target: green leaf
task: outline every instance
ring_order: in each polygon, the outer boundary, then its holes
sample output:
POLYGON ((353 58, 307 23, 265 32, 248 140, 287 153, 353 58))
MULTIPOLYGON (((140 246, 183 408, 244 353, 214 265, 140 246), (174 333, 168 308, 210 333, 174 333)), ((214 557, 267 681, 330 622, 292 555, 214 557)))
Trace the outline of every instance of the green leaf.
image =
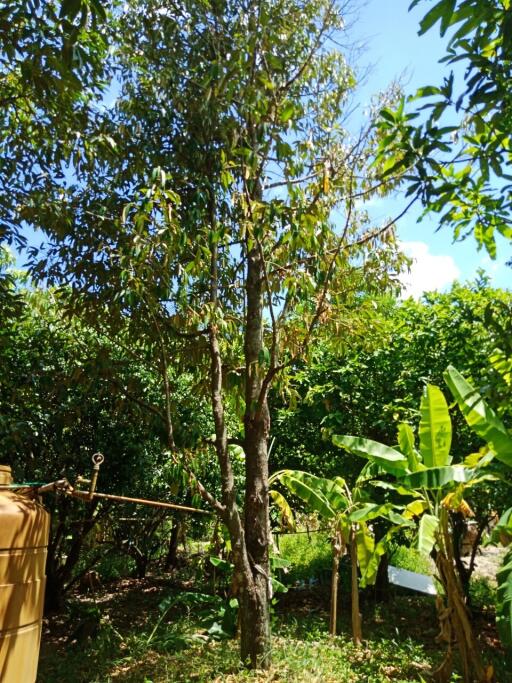
POLYGON ((487 542, 494 543, 500 543, 505 546, 506 546, 512 543, 512 507, 506 510, 501 516, 498 522, 492 532, 490 540, 487 542))
POLYGON ((346 449, 355 454, 368 459, 376 463, 386 472, 397 475, 404 474, 408 471, 407 466, 407 459, 403 454, 396 450, 378 442, 368 439, 347 435, 333 435, 332 440, 333 444, 346 449))
POLYGON ((286 559, 279 556, 270 556, 270 563, 273 570, 278 569, 285 569, 290 567, 292 563, 291 561, 286 559))
POLYGON ((287 101, 284 105, 280 113, 280 119, 282 123, 286 123, 294 116, 295 112, 295 104, 291 101, 287 101))
POLYGON ((211 556, 209 559, 210 563, 215 567, 221 570, 222 571, 228 571, 232 570, 234 565, 221 558, 211 556))
POLYGON ((268 364, 270 361, 270 353, 267 347, 263 346, 258 355, 258 363, 261 365, 268 364))
POLYGON ((391 503, 380 504, 366 503, 352 511, 348 517, 351 522, 356 523, 365 523, 377 518, 381 517, 390 521, 394 524, 409 526, 411 521, 402 516, 395 511, 395 506, 391 503))
POLYGON ((370 561, 375 550, 375 539, 368 529, 367 525, 361 522, 358 526, 355 536, 358 560, 362 574, 366 572, 370 561))
POLYGON ((414 96, 414 99, 428 97, 442 94, 442 90, 438 87, 434 86, 426 86, 418 89, 417 90, 414 96))
POLYGON ((293 530, 295 529, 295 521, 293 513, 291 508, 285 497, 277 490, 270 490, 269 493, 272 499, 279 509, 281 516, 281 526, 289 528, 293 530))
POLYGON ((486 442, 496 454, 497 458, 512 468, 512 438, 503 424, 496 414, 486 403, 476 390, 453 366, 449 366, 443 376, 468 424, 473 431, 486 442))
POLYGON ((441 0, 424 16, 420 23, 420 30, 417 34, 422 35, 427 31, 439 20, 446 22, 446 17, 448 14, 450 19, 453 12, 453 0, 441 0))
POLYGON ((401 481, 404 485, 414 489, 420 489, 424 488, 430 490, 441 489, 448 485, 459 483, 467 483, 474 479, 477 473, 475 469, 471 469, 461 465, 453 465, 455 466, 436 467, 427 469, 410 474, 402 478, 401 481))
POLYGON ((367 503, 356 509, 349 514, 350 521, 355 522, 367 522, 380 516, 384 516, 393 508, 392 504, 388 503, 380 505, 379 504, 367 503))
POLYGON ((420 518, 418 540, 418 551, 428 556, 429 556, 436 541, 436 533, 439 526, 439 519, 435 515, 425 514, 420 518))
POLYGON ((407 457, 409 469, 413 472, 417 471, 425 467, 421 463, 421 455, 416 451, 414 441, 414 432, 410 424, 404 423, 400 423, 398 427, 398 443, 402 453, 404 453, 407 457))
POLYGON ((361 576, 360 583, 361 587, 365 587, 369 585, 373 585, 376 581, 379 565, 382 557, 388 550, 390 542, 400 529, 401 528, 395 526, 388 531, 385 535, 375 546, 372 556, 367 560, 365 569, 361 571, 361 576))
POLYGON ((274 577, 271 577, 272 590, 274 594, 279 592, 284 593, 288 592, 288 587, 284 584, 274 577))
POLYGON ((502 644, 508 651, 512 651, 512 547, 505 556, 501 567, 496 574, 497 584, 496 611, 496 623, 502 644))
POLYGON ((309 506, 312 510, 317 512, 323 517, 327 519, 332 519, 337 515, 329 503, 322 488, 321 480, 319 478, 304 472, 293 470, 286 470, 279 473, 278 479, 289 490, 309 506))
POLYGON ((426 385, 420 405, 421 418, 419 428, 420 451, 424 465, 428 468, 448 465, 451 461, 449 454, 450 450, 452 431, 451 422, 446 401, 440 389, 433 385, 426 385))

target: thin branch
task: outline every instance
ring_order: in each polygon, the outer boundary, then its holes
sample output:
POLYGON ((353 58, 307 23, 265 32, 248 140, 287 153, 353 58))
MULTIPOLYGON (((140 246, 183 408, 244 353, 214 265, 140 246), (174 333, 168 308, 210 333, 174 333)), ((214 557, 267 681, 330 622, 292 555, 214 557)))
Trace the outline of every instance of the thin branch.
POLYGON ((364 244, 381 235, 391 227, 399 220, 404 216, 411 207, 417 200, 418 196, 416 195, 399 214, 382 227, 365 235, 356 241, 346 245, 345 249, 347 250, 357 246, 364 244))

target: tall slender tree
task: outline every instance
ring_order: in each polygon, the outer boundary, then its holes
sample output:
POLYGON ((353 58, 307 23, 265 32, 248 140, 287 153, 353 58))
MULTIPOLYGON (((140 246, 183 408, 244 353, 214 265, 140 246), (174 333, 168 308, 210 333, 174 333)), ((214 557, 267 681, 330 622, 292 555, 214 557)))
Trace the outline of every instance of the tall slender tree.
POLYGON ((241 611, 241 658, 255 668, 270 665, 270 595, 268 487, 269 391, 298 359, 305 358, 318 332, 345 334, 372 309, 370 292, 396 285, 396 275, 403 261, 395 241, 393 221, 373 226, 364 211, 364 200, 387 189, 396 179, 383 180, 373 154, 378 142, 371 116, 355 135, 342 126, 355 78, 337 44, 343 35, 344 7, 330 0, 231 0, 207 3, 184 0, 130 0, 119 13, 115 57, 117 100, 103 115, 99 131, 111 141, 110 148, 98 148, 93 166, 76 164, 75 177, 44 197, 44 210, 34 205, 30 219, 45 230, 50 244, 43 259, 34 255, 33 269, 51 281, 72 283, 71 311, 108 319, 113 333, 128 321, 133 340, 144 338, 161 373, 167 409, 165 416, 169 456, 187 469, 192 484, 220 516, 230 532, 241 611), (176 447, 173 418, 176 404, 170 370, 185 369, 195 375, 198 388, 208 392, 215 426, 215 438, 190 452, 176 447), (222 480, 222 496, 216 499, 194 475, 194 458, 208 447, 215 450, 222 480), (236 490, 233 468, 233 444, 243 447, 245 463, 245 491, 236 490), (238 408, 239 431, 229 432, 225 414, 228 402, 238 408))

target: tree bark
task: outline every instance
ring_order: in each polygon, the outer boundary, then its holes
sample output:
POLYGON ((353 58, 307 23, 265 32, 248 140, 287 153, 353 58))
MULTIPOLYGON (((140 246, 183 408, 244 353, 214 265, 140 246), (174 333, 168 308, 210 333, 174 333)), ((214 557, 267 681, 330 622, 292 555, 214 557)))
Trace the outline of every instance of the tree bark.
POLYGON ((340 558, 343 546, 339 532, 336 532, 333 542, 332 571, 331 582, 331 595, 330 616, 329 633, 331 636, 335 636, 337 631, 338 596, 339 576, 339 566, 340 558))
POLYGON ((351 604, 352 624, 353 640, 355 645, 358 646, 362 644, 362 632, 361 617, 359 605, 359 592, 358 577, 357 554, 356 534, 353 526, 350 533, 350 547, 351 569, 351 604))
MULTIPOLYGON (((222 391, 222 358, 214 314, 209 327, 209 339, 211 366, 211 402, 216 434, 215 446, 221 472, 223 519, 230 533, 234 567, 233 589, 240 599, 241 660, 252 668, 268 668, 270 664, 270 615, 269 610, 271 591, 268 553, 270 536, 269 520, 268 465, 267 445, 269 424, 266 395, 261 402, 261 373, 258 363, 263 344, 263 297, 262 292, 263 266, 258 250, 256 246, 247 252, 246 321, 244 342, 246 398, 244 448, 246 459, 246 479, 244 521, 237 506, 235 482, 229 452, 222 391)), ((218 307, 218 248, 212 244, 210 274, 211 300, 213 313, 218 307)), ((215 214, 212 197, 210 208, 212 230, 215 225, 215 214)))
POLYGON ((440 548, 436 557, 436 563, 438 574, 444 589, 445 598, 438 597, 437 606, 440 628, 439 640, 447 641, 448 647, 444 661, 434 673, 434 678, 441 683, 450 680, 452 669, 452 641, 456 642, 459 653, 464 683, 485 683, 491 680, 482 661, 478 644, 474 634, 469 613, 460 581, 455 571, 452 540, 448 523, 448 512, 443 509, 441 514, 439 542, 440 548))
POLYGON ((177 566, 177 553, 180 535, 181 527, 181 522, 177 519, 173 524, 171 532, 167 554, 165 564, 165 571, 169 571, 177 566))
POLYGON ((250 663, 251 667, 264 669, 270 667, 270 610, 271 588, 269 558, 270 532, 269 516, 268 455, 267 447, 270 422, 266 395, 262 395, 262 381, 261 354, 263 350, 263 294, 264 266, 259 249, 254 245, 247 253, 246 301, 247 305, 244 350, 246 368, 245 375, 246 383, 245 390, 244 441, 246 460, 245 513, 244 525, 246 546, 251 572, 241 603, 241 651, 242 661, 250 663))

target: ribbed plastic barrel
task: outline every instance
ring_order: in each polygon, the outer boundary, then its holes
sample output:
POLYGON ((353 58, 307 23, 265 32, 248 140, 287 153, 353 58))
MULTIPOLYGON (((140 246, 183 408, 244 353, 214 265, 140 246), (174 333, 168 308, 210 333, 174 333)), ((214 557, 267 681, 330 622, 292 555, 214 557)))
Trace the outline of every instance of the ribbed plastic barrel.
POLYGON ((2 487, 12 483, 10 467, 0 466, 0 683, 32 683, 36 681, 41 633, 45 583, 45 568, 49 531, 49 514, 39 503, 14 491, 2 487))

